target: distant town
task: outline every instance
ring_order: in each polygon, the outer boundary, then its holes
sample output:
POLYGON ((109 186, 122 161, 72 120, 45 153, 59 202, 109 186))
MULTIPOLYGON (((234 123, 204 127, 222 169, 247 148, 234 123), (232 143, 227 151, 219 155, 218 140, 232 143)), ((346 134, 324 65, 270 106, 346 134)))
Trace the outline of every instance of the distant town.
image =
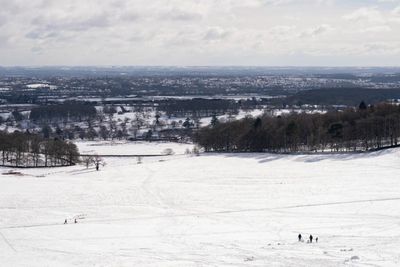
POLYGON ((46 138, 55 137, 62 139, 89 139, 170 140, 191 140, 194 129, 209 125, 217 120, 222 122, 265 114, 275 116, 287 113, 323 113, 330 110, 339 110, 358 105, 363 100, 367 105, 383 102, 397 103, 400 98, 400 70, 385 68, 346 69, 290 68, 212 68, 164 68, 158 67, 148 68, 130 67, 106 68, 94 67, 64 68, 60 67, 46 68, 2 68, 0 70, 0 129, 10 132, 17 131, 39 133, 46 138))

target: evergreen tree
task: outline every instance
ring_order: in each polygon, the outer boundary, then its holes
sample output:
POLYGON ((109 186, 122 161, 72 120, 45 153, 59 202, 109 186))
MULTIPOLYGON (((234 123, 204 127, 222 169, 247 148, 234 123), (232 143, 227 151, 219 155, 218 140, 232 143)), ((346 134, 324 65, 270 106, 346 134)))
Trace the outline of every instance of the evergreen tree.
POLYGON ((210 123, 212 127, 215 127, 219 122, 219 121, 215 113, 212 115, 211 121, 210 123))
POLYGON ((52 135, 52 130, 50 126, 48 125, 44 125, 42 128, 42 133, 43 137, 47 139, 50 138, 51 133, 52 135))
POLYGON ((359 110, 366 110, 367 108, 367 106, 365 102, 364 101, 361 101, 360 105, 359 103, 359 110))

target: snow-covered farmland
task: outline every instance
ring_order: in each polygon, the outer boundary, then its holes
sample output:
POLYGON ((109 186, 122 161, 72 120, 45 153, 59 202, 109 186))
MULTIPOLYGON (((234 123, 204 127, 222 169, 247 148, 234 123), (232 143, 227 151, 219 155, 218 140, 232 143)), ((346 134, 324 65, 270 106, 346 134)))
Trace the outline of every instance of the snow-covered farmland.
POLYGON ((194 145, 190 144, 180 143, 158 142, 131 142, 123 140, 121 141, 81 141, 75 142, 81 154, 85 154, 112 155, 163 155, 166 149, 172 149, 174 154, 184 154, 188 150, 193 150, 194 145))
MULTIPOLYGON (((21 170, 22 175, 0 175, 0 266, 298 266, 400 266, 400 150, 396 149, 366 154, 338 155, 213 154, 199 156, 177 155, 159 158, 146 158, 138 165, 135 158, 106 158, 107 165, 98 172, 79 166, 65 168, 21 170), (297 242, 298 233, 306 237, 311 234, 320 238, 318 243, 297 242), (63 224, 66 217, 69 224, 63 224)), ((108 146, 108 150, 122 151, 121 146, 108 146)), ((10 169, 2 168, 0 172, 5 173, 10 169)), ((170 143, 171 149, 179 150, 170 143)))

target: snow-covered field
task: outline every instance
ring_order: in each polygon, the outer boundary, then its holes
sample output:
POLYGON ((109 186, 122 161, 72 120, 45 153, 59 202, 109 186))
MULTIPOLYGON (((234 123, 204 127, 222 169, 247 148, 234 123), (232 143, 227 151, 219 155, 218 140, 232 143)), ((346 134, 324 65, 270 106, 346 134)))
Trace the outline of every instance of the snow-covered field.
MULTIPOLYGON (((139 165, 134 158, 107 158, 107 165, 98 172, 79 166, 67 168, 21 170, 22 176, 0 175, 0 266, 232 266, 400 266, 400 150, 396 149, 368 154, 338 155, 309 155, 235 154, 210 154, 198 156, 177 155, 161 158, 146 158, 139 165), (319 236, 319 243, 296 242, 298 234, 319 236), (63 224, 66 217, 69 224, 63 224), (72 223, 76 217, 78 224, 72 223)), ((109 146, 108 150, 122 150, 120 146, 109 146)), ((10 170, 3 168, 0 173, 10 170)))
POLYGON ((185 154, 186 149, 193 150, 194 145, 190 144, 180 143, 158 142, 132 142, 121 140, 123 141, 81 141, 75 142, 81 154, 88 154, 111 155, 162 155, 166 149, 172 149, 175 154, 185 154))

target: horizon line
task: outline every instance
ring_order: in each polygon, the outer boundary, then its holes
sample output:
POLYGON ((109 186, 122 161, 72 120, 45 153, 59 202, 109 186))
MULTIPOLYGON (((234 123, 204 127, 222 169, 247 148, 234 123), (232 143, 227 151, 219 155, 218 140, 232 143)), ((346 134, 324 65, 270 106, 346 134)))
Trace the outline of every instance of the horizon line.
POLYGON ((50 65, 0 65, 0 68, 46 68, 50 67, 59 68, 89 67, 108 68, 132 67, 145 68, 208 68, 400 68, 400 65, 389 65, 385 66, 375 65, 336 65, 332 66, 326 65, 123 65, 125 64, 117 65, 107 65, 103 64, 95 65, 57 65, 50 65))

